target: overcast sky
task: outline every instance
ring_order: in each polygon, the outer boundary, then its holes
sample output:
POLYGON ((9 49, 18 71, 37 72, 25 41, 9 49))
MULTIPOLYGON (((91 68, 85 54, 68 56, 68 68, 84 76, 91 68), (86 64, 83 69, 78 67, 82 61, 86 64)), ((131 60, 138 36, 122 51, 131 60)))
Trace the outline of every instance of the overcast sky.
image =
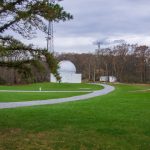
MULTIPOLYGON (((114 40, 123 39, 129 43, 134 43, 145 44, 150 45, 150 0, 91 0, 65 0, 59 3, 74 16, 74 20, 65 22, 55 23, 54 26, 54 32, 55 40, 54 38, 55 48, 55 52, 94 52, 96 46, 92 44, 94 41, 103 39, 104 38, 109 38, 110 40, 114 40)), ((45 37, 47 36, 38 32, 37 38, 32 40, 26 40, 26 43, 32 43, 39 47, 46 47, 46 42, 45 37)))

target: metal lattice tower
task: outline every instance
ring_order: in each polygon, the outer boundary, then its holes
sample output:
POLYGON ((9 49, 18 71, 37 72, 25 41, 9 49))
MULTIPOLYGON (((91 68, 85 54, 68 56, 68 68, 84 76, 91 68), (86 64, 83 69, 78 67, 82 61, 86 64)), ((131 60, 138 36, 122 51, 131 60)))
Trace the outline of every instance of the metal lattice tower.
MULTIPOLYGON (((54 34, 53 30, 54 32, 53 28, 54 24, 53 21, 49 20, 48 25, 48 35, 46 39, 47 39, 47 48, 48 52, 53 53, 54 53, 54 36, 53 32, 54 34)), ((61 0, 48 0, 48 5, 51 4, 55 4, 56 1, 63 1, 61 0)))
POLYGON ((93 43, 95 44, 93 45, 97 45, 98 46, 98 50, 102 49, 101 48, 102 41, 101 43, 101 41, 97 41, 93 43))
POLYGON ((97 45, 98 49, 99 50, 100 50, 102 45, 106 45, 117 44, 121 44, 126 43, 126 41, 122 39, 118 40, 112 40, 112 41, 107 38, 106 38, 99 40, 94 42, 94 43, 92 44, 97 45))

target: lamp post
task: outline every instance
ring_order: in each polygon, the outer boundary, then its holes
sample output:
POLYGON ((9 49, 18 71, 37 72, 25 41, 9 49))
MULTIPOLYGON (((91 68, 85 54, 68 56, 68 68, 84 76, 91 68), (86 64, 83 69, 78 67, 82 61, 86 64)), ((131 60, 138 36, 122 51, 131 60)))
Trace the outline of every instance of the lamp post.
MULTIPOLYGON (((51 20, 49 20, 48 25, 48 31, 46 41, 47 39, 47 51, 51 53, 54 53, 54 41, 53 28, 53 21, 51 20)), ((63 0, 48 0, 48 5, 51 4, 55 4, 56 1, 58 1, 58 2, 63 0)))

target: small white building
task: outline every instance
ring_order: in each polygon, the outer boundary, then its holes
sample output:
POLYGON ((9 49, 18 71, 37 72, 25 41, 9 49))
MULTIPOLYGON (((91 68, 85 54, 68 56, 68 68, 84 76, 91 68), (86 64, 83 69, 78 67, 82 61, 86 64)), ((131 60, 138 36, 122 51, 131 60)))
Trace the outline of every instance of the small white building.
POLYGON ((101 82, 116 82, 117 80, 118 79, 114 76, 101 76, 100 79, 101 82))
POLYGON ((108 82, 109 80, 108 76, 100 76, 100 81, 103 82, 108 82))
MULTIPOLYGON (((59 68, 58 72, 59 72, 61 78, 61 82, 64 83, 81 83, 82 81, 82 76, 81 74, 77 74, 76 72, 76 68, 74 64, 70 61, 64 60, 65 61, 61 61, 59 64, 59 68)), ((57 82, 57 81, 53 74, 51 74, 50 77, 50 81, 53 82, 57 82)))

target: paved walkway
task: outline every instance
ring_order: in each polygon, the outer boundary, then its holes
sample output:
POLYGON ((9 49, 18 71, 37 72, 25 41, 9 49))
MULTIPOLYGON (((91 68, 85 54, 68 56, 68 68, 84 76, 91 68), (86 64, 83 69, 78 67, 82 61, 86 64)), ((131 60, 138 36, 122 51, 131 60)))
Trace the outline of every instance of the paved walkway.
POLYGON ((9 108, 23 107, 28 106, 44 105, 56 104, 58 103, 69 102, 74 101, 85 100, 95 97, 107 94, 113 91, 115 88, 112 86, 104 84, 99 84, 101 85, 105 88, 104 89, 92 92, 92 93, 87 94, 79 96, 77 96, 66 98, 53 99, 47 100, 38 100, 34 101, 20 102, 0 102, 0 109, 9 108))

